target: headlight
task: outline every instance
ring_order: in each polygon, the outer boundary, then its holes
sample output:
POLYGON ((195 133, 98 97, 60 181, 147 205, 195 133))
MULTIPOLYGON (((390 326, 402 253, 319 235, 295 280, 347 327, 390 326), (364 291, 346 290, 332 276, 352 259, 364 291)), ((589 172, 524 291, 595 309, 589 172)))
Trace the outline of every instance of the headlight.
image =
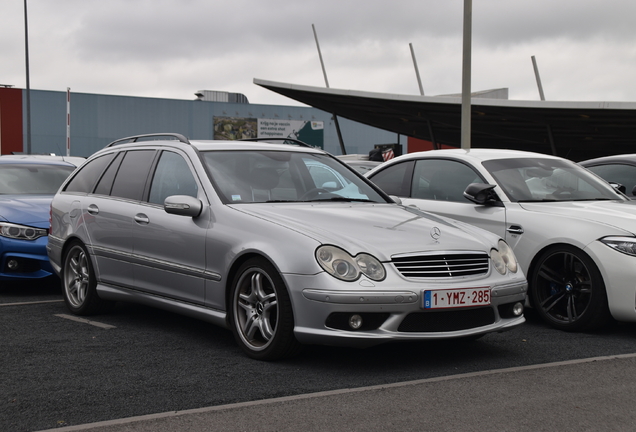
POLYGON ((516 258, 512 250, 506 242, 502 240, 499 240, 498 245, 498 249, 492 249, 490 252, 490 256, 492 261, 495 268, 500 274, 505 275, 507 270, 516 274, 518 266, 516 258))
POLYGON ((499 252, 507 267, 511 272, 516 273, 518 265, 516 258, 512 250, 506 242, 502 240, 499 240, 498 245, 499 252))
POLYGON ((612 248, 618 251, 632 256, 636 256, 636 238, 632 237, 608 237, 600 239, 600 241, 612 248))
POLYGON ((45 229, 36 228, 4 222, 0 222, 0 236, 14 239, 27 240, 34 240, 40 237, 46 236, 49 232, 45 229))
POLYGON ((361 273, 373 280, 379 281, 384 279, 386 274, 384 267, 380 261, 368 254, 362 253, 353 257, 345 251, 339 248, 332 246, 321 246, 316 251, 316 258, 321 267, 330 274, 339 279, 347 281, 353 281, 358 279, 361 273))

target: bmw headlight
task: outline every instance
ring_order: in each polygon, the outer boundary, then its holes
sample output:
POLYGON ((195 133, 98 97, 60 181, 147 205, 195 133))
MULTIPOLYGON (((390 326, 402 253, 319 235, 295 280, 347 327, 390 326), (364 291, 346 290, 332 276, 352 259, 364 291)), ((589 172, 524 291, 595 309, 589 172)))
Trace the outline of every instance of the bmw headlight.
POLYGON ((40 237, 46 236, 49 232, 45 229, 36 228, 27 226, 4 222, 0 222, 0 236, 14 239, 27 240, 34 240, 40 237))
POLYGON ((498 245, 498 249, 491 249, 490 253, 490 257, 492 261, 495 268, 500 274, 505 275, 507 270, 513 273, 517 273, 518 266, 516 258, 512 250, 506 242, 502 240, 499 240, 498 245))
POLYGON ((336 278, 346 281, 352 281, 357 280, 362 273, 370 279, 377 281, 384 280, 386 273, 383 264, 371 255, 363 253, 353 257, 345 251, 339 248, 332 246, 321 246, 316 251, 315 255, 318 262, 323 269, 336 278))
POLYGON ((618 251, 632 256, 636 256, 636 238, 632 237, 606 237, 599 240, 608 246, 618 251))

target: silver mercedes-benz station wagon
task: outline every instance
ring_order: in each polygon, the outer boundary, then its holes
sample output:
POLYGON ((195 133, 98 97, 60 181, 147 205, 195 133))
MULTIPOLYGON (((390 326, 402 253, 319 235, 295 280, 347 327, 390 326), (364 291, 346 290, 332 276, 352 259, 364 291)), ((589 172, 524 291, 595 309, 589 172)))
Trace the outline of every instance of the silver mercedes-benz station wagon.
POLYGON ((52 202, 48 254, 55 270, 61 277, 65 304, 74 315, 89 315, 105 311, 116 301, 138 302, 199 318, 231 329, 237 342, 251 358, 273 360, 296 354, 303 343, 365 347, 391 341, 454 338, 474 338, 487 333, 508 330, 524 322, 523 311, 527 282, 510 247, 499 237, 476 227, 398 204, 369 181, 328 153, 308 146, 259 142, 191 141, 179 134, 152 134, 117 140, 89 158, 61 187, 52 202))

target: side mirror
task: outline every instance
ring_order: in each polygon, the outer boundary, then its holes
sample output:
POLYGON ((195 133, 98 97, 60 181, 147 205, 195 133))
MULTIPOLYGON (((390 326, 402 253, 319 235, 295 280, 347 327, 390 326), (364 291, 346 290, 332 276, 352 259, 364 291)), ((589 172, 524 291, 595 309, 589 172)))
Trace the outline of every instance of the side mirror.
MULTIPOLYGON (((400 204, 401 206, 402 202, 401 199, 399 197, 392 195, 390 195, 391 200, 397 204, 400 204)), ((636 190, 636 185, 635 188, 636 190)))
POLYGON ((467 187, 463 194, 465 198, 475 203, 480 205, 493 204, 498 202, 498 197, 494 191, 495 185, 486 184, 480 183, 470 183, 467 187))
POLYGON ((167 213, 179 215, 183 216, 196 217, 201 213, 203 205, 199 199, 185 195, 174 195, 166 198, 164 202, 164 209, 167 213))
POLYGON ((620 192, 624 194, 626 193, 626 187, 623 185, 619 183, 615 182, 609 182, 612 187, 620 192))

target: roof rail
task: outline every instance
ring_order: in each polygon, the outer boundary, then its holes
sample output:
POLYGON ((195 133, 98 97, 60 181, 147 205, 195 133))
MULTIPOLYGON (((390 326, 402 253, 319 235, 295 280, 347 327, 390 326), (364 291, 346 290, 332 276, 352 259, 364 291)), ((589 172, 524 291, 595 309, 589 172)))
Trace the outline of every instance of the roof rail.
POLYGON ((143 141, 150 141, 153 139, 144 139, 147 138, 170 137, 174 140, 177 140, 190 145, 190 141, 184 135, 176 133, 154 133, 152 134, 147 134, 132 136, 116 140, 108 144, 106 147, 111 147, 117 145, 128 143, 138 142, 143 141))
POLYGON ((279 138, 250 138, 240 139, 236 141, 247 141, 258 142, 279 141, 283 141, 283 144, 294 144, 305 147, 314 148, 314 147, 302 141, 292 138, 279 138))

